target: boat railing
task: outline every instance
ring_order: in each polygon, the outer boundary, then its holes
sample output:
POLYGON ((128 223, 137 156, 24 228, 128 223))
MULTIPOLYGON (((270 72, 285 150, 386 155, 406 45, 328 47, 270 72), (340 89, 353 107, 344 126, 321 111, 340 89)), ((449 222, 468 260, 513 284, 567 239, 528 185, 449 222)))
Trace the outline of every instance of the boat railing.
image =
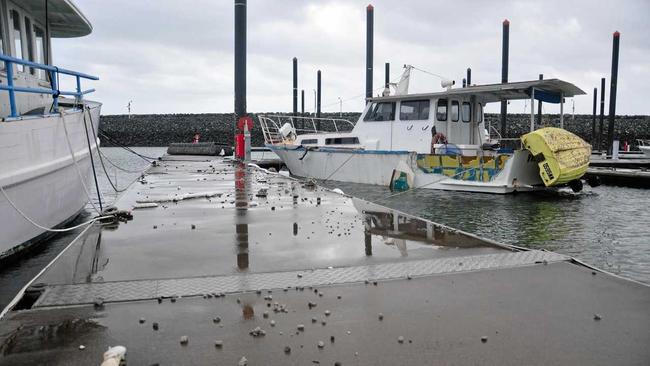
POLYGON ((488 132, 490 140, 501 140, 502 138, 502 137, 499 131, 494 126, 490 125, 488 127, 488 132), (493 133, 495 134, 496 138, 493 138, 493 133))
POLYGON ((506 138, 502 137, 499 131, 495 127, 490 125, 488 128, 489 138, 490 141, 496 141, 499 145, 499 147, 512 149, 514 150, 522 148, 521 139, 519 138, 506 138))
POLYGON ((95 80, 99 80, 98 77, 50 65, 46 65, 9 56, 0 54, 0 61, 4 62, 7 80, 7 84, 0 84, 0 90, 6 90, 9 94, 10 112, 9 117, 14 118, 21 117, 17 108, 15 94, 18 92, 23 93, 50 94, 53 98, 52 109, 55 113, 58 112, 58 100, 59 96, 74 96, 77 103, 81 102, 84 95, 94 92, 95 89, 81 90, 81 79, 95 80), (23 65, 29 67, 43 70, 49 74, 51 88, 42 88, 18 86, 14 85, 14 65, 23 65), (59 77, 61 74, 76 77, 76 91, 64 91, 59 89, 59 77))
POLYGON ((351 131, 355 124, 349 120, 338 118, 323 118, 304 116, 278 115, 259 115, 260 125, 264 134, 265 143, 273 144, 282 143, 285 139, 279 131, 287 123, 291 126, 293 131, 296 135, 347 132, 351 131))

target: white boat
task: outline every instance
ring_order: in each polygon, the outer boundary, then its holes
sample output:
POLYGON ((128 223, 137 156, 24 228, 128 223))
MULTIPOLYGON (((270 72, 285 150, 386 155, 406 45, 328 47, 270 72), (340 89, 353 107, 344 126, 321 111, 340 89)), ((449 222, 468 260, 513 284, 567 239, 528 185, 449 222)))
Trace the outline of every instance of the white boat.
MULTIPOLYGON (((587 169, 591 148, 585 141, 565 130, 556 128, 538 128, 531 113, 531 132, 520 139, 503 139, 499 136, 491 137, 488 131, 497 130, 487 125, 483 117, 483 108, 488 103, 520 99, 541 100, 548 103, 564 103, 564 98, 585 93, 570 82, 554 79, 452 88, 452 82, 443 83, 444 91, 424 94, 408 94, 408 81, 411 65, 407 67, 392 96, 385 90, 384 96, 368 99, 366 107, 356 123, 342 120, 269 115, 259 116, 266 145, 280 157, 293 175, 301 177, 389 186, 395 189, 423 188, 503 194, 569 185, 577 191, 582 187, 579 179, 587 169)), ((560 125, 564 121, 561 112, 560 125)))
POLYGON ((643 153, 646 157, 650 158, 650 141, 649 141, 638 139, 637 142, 638 143, 638 147, 643 153))
POLYGON ((84 95, 94 90, 81 90, 81 79, 97 80, 96 77, 52 66, 50 38, 80 37, 91 33, 93 27, 75 5, 68 0, 28 1, 0 0, 0 234, 0 260, 15 254, 52 234, 49 228, 60 228, 77 217, 87 203, 92 186, 90 150, 95 151, 99 145, 96 137, 101 104, 83 99, 84 95), (68 77, 78 87, 73 91, 59 90, 60 80, 68 77))

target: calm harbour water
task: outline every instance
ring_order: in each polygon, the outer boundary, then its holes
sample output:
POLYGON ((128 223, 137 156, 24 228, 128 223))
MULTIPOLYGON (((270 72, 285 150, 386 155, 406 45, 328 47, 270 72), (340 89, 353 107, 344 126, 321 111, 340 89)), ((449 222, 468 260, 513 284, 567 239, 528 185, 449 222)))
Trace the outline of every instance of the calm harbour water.
MULTIPOLYGON (((616 274, 650 284, 650 191, 639 189, 602 186, 594 188, 587 187, 579 194, 520 194, 507 196, 439 191, 423 189, 388 198, 391 194, 388 188, 358 184, 335 182, 325 182, 326 187, 342 189, 346 193, 391 207, 396 209, 502 242, 533 248, 542 248, 573 256, 583 261, 616 274)), ((27 258, 0 268, 0 310, 10 301, 20 289, 59 253, 82 229, 54 237, 27 258)), ((120 148, 102 148, 103 153, 118 166, 132 170, 142 170, 148 165, 144 160, 120 148)), ((118 171, 107 163, 107 168, 113 180, 117 179, 117 188, 123 188, 141 174, 118 171)), ((103 174, 100 174, 100 188, 106 202, 113 202, 116 196, 103 174)), ((133 148, 143 155, 157 157, 164 153, 167 148, 133 148)), ((88 212, 77 218, 77 223, 87 220, 92 215, 88 212)))

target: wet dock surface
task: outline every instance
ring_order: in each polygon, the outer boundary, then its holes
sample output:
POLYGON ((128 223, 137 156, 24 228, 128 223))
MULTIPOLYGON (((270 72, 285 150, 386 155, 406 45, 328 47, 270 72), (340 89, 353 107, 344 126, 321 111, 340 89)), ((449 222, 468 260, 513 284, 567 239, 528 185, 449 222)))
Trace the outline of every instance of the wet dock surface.
POLYGON ((85 231, 35 283, 38 297, 0 320, 0 364, 100 365, 104 350, 117 344, 127 347, 127 365, 235 365, 245 356, 249 365, 328 365, 471 364, 646 364, 650 356, 650 288, 575 264, 566 256, 544 251, 522 251, 485 240, 396 211, 275 174, 225 161, 190 157, 166 157, 118 200, 119 209, 133 209, 134 220, 114 226, 95 226, 85 231), (190 338, 186 346, 179 343, 182 336, 190 338))

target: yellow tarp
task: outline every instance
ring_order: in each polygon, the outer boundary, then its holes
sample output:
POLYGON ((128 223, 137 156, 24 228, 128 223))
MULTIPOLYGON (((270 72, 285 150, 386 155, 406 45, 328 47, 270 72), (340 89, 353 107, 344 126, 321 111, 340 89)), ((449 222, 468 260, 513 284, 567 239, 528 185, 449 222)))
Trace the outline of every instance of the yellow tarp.
POLYGON ((589 165, 589 160, 591 153, 591 146, 575 134, 560 128, 545 127, 522 136, 521 139, 524 147, 531 152, 533 156, 540 159, 538 163, 540 176, 546 186, 552 186, 565 184, 573 180, 578 179, 584 175, 589 165))

